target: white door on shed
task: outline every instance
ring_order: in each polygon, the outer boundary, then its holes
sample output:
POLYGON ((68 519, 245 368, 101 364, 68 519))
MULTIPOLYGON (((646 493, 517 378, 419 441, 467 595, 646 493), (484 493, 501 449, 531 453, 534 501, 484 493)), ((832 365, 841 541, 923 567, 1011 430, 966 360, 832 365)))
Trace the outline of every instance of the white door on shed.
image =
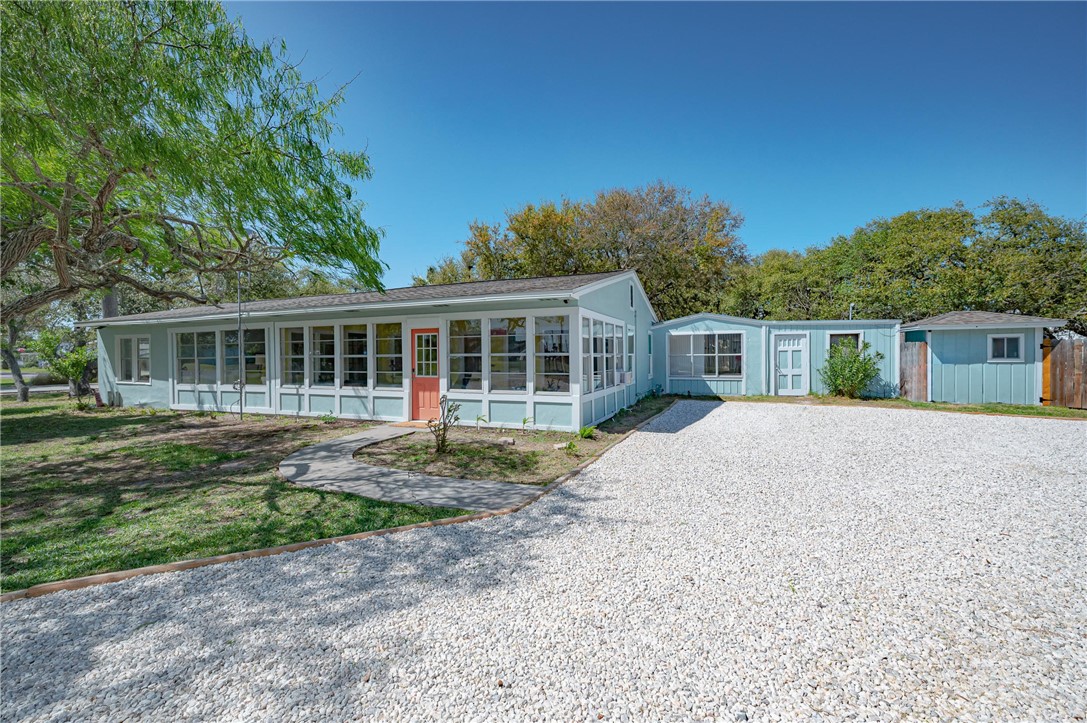
POLYGON ((809 360, 808 335, 803 333, 774 333, 774 354, 773 363, 776 395, 805 395, 809 393, 809 360))

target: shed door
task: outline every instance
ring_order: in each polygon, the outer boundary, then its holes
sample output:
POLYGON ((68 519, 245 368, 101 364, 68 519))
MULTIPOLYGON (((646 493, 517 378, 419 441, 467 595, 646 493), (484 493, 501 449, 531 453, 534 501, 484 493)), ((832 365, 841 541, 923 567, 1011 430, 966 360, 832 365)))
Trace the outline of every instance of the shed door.
POLYGON ((806 334, 792 333, 775 334, 774 355, 773 363, 776 395, 805 395, 809 393, 809 381, 808 376, 809 362, 808 339, 806 334))

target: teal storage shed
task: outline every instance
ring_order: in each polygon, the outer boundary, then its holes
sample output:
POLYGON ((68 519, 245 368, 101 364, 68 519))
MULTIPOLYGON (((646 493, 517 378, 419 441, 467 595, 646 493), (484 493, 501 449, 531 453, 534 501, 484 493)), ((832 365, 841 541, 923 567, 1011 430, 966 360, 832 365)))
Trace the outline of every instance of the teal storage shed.
POLYGON ((1065 325, 1066 320, 1015 314, 972 311, 962 311, 937 315, 901 326, 905 343, 920 342, 919 335, 924 334, 923 342, 927 347, 927 400, 965 404, 1000 403, 1028 405, 1041 403, 1043 363, 1041 347, 1046 329, 1057 329, 1065 325))
POLYGON ((654 326, 651 362, 655 386, 665 393, 720 396, 775 395, 785 396, 826 393, 819 372, 825 364, 831 345, 844 340, 869 344, 870 352, 881 353, 880 374, 866 392, 869 397, 892 397, 898 394, 898 320, 862 320, 772 321, 704 313, 664 322, 654 326))

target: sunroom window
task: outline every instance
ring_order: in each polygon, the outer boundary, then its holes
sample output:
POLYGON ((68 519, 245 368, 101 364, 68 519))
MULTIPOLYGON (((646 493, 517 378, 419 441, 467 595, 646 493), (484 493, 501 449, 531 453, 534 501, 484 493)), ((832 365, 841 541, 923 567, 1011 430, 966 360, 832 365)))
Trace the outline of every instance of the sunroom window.
POLYGON ((403 388, 403 350, 402 327, 400 323, 375 324, 376 358, 375 356, 376 370, 375 382, 377 387, 388 388, 403 388))
POLYGON ((568 393, 570 388, 570 333, 568 316, 546 316, 535 318, 535 392, 555 392, 568 393))
MULTIPOLYGON (((243 348, 245 385, 265 384, 267 379, 267 363, 265 329, 245 329, 243 333, 243 348)), ((237 330, 222 331, 223 367, 223 383, 234 384, 239 381, 238 334, 237 330)))
POLYGON ((286 386, 302 386, 305 382, 305 335, 303 327, 282 328, 282 384, 286 386))
POLYGON ((714 334, 678 334, 669 336, 669 375, 673 377, 709 377, 738 376, 742 374, 742 333, 718 333, 714 334))
POLYGON ((360 325, 346 325, 342 327, 343 363, 343 375, 342 386, 347 387, 365 387, 368 383, 368 328, 366 324, 360 325))
POLYGON ((495 318, 490 320, 490 389, 500 391, 523 391, 527 389, 527 340, 526 317, 517 318, 495 318))
POLYGON ((180 332, 175 335, 175 380, 180 384, 216 384, 217 377, 216 333, 212 331, 205 332, 180 332))
POLYGON ((311 336, 311 386, 335 386, 335 361, 336 355, 334 326, 316 326, 310 328, 311 336))
POLYGON ((482 347, 482 327, 480 318, 479 319, 453 320, 449 322, 449 389, 482 391, 483 364, 482 347))

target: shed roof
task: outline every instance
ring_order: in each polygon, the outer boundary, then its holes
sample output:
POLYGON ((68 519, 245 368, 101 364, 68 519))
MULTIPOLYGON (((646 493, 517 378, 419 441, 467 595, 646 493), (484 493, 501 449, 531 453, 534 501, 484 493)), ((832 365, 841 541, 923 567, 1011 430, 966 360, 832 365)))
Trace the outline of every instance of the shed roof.
POLYGON ((1066 320, 1025 315, 982 311, 954 311, 919 320, 902 326, 902 330, 908 330, 956 327, 963 328, 983 327, 988 328, 1011 327, 1060 327, 1066 325, 1066 320))
MULTIPOLYGON (((383 292, 376 291, 243 302, 242 310, 246 315, 275 314, 321 310, 341 311, 375 305, 406 306, 453 301, 485 300, 497 297, 545 296, 555 294, 568 296, 599 283, 635 273, 629 270, 599 273, 404 287, 389 289, 383 292)), ((97 326, 164 321, 184 321, 237 316, 238 303, 223 303, 188 307, 79 322, 84 326, 97 326)))

